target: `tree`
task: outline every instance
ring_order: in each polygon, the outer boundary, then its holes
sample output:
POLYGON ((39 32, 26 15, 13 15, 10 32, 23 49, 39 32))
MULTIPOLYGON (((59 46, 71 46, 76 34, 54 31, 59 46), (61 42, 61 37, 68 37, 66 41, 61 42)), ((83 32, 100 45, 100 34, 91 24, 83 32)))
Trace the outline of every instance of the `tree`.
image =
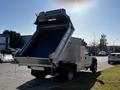
POLYGON ((16 31, 9 30, 5 30, 4 32, 3 30, 3 34, 5 34, 9 35, 10 39, 10 47, 13 48, 20 48, 22 45, 22 38, 19 32, 18 34, 16 31))
POLYGON ((90 52, 94 55, 97 55, 99 51, 98 44, 95 40, 94 40, 91 44, 89 48, 90 48, 90 52))
POLYGON ((85 39, 81 39, 81 43, 83 46, 87 46, 87 43, 83 40, 85 39))
POLYGON ((99 47, 100 51, 107 51, 107 41, 106 36, 107 35, 103 34, 101 36, 99 47))

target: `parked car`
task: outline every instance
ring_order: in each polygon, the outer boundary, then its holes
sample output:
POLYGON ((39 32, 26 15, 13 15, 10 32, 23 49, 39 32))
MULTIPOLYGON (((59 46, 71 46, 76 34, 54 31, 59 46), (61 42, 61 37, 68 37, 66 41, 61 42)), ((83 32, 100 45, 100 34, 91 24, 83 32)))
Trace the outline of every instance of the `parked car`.
POLYGON ((109 64, 117 62, 120 62, 120 53, 111 53, 108 57, 108 62, 109 64))
POLYGON ((103 51, 101 51, 97 54, 100 56, 106 56, 107 54, 107 52, 103 51))

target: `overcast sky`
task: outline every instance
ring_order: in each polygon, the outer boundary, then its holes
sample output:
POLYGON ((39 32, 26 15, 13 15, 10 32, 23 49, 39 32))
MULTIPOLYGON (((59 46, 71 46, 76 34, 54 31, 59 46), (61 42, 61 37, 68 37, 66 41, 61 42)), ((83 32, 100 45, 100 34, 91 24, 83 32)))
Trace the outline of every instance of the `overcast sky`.
POLYGON ((120 0, 85 0, 85 3, 84 0, 67 0, 64 2, 65 0, 0 0, 0 33, 1 33, 6 29, 14 30, 22 34, 23 35, 30 35, 34 33, 36 29, 36 27, 34 24, 34 23, 36 19, 35 13, 38 13, 42 11, 47 11, 61 8, 65 8, 72 21, 75 28, 75 31, 73 35, 75 37, 83 38, 88 44, 95 39, 97 41, 99 41, 101 33, 102 34, 106 34, 109 45, 114 45, 112 44, 119 45, 120 45, 120 4, 120 0))

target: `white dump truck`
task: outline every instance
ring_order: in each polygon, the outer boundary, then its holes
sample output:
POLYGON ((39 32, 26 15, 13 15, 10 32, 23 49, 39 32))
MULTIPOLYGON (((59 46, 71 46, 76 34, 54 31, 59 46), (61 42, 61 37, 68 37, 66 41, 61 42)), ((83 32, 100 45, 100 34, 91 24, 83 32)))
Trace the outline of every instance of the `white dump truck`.
POLYGON ((32 37, 24 46, 21 51, 16 54, 15 58, 18 64, 28 66, 31 70, 31 74, 37 78, 43 78, 47 75, 50 74, 54 75, 59 74, 63 74, 60 76, 65 76, 68 80, 72 80, 74 77, 77 71, 90 68, 90 70, 94 73, 96 73, 97 69, 97 60, 96 58, 91 56, 91 55, 88 51, 85 46, 82 45, 81 39, 71 37, 74 30, 74 28, 69 17, 64 9, 57 9, 59 10, 55 10, 46 12, 41 12, 37 17, 35 24, 37 25, 37 29, 33 36, 32 37))

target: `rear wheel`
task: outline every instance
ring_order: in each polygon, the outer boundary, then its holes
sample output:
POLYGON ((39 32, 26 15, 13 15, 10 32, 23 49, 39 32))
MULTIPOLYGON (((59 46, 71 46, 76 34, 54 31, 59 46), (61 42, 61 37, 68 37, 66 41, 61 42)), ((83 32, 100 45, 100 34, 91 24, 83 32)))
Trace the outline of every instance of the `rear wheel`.
POLYGON ((0 63, 2 63, 2 60, 0 58, 0 63))
POLYGON ((38 79, 44 79, 44 78, 46 75, 47 74, 43 71, 33 70, 31 70, 31 75, 32 75, 38 79))
POLYGON ((67 80, 69 80, 69 81, 74 79, 75 76, 74 71, 70 70, 72 71, 68 71, 67 74, 67 80))
POLYGON ((59 66, 56 70, 56 72, 57 72, 59 77, 57 78, 61 78, 61 80, 65 81, 63 80, 68 81, 69 81, 74 79, 76 75, 76 68, 77 68, 75 64, 70 63, 66 63, 64 64, 59 64, 59 66))
POLYGON ((76 75, 76 67, 70 67, 66 68, 66 70, 65 75, 67 80, 70 81, 74 79, 76 75))

